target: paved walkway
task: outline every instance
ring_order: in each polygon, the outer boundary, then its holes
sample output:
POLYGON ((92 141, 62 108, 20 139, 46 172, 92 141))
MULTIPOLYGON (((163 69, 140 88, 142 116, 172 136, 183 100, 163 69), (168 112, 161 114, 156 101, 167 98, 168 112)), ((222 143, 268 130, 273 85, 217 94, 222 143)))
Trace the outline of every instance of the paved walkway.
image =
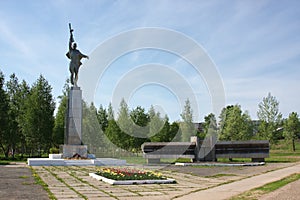
POLYGON ((262 186, 268 183, 276 181, 295 173, 300 173, 300 164, 298 164, 293 166, 273 171, 263 174, 248 178, 242 180, 227 184, 216 187, 209 189, 196 192, 186 195, 176 199, 186 200, 195 199, 216 200, 227 199, 231 197, 247 191, 252 189, 258 187, 262 186))
MULTIPOLYGON (((101 181, 99 181, 89 176, 88 173, 95 172, 95 167, 79 167, 71 166, 69 167, 33 167, 46 184, 57 199, 110 199, 130 200, 139 199, 149 199, 153 200, 158 199, 164 199, 168 200, 182 194, 185 194, 201 188, 205 188, 209 186, 214 186, 227 181, 223 180, 201 177, 176 172, 164 171, 163 174, 169 177, 175 178, 178 184, 156 184, 134 185, 110 185, 101 181)), ((227 179, 234 178, 238 178, 235 176, 233 177, 226 177, 227 179)))
POLYGON ((261 196, 263 197, 257 198, 260 200, 299 200, 300 198, 300 180, 297 180, 297 181, 290 183, 283 187, 268 194, 261 196))
MULTIPOLYGON (((153 170, 158 169, 165 175, 176 180, 178 184, 118 185, 110 185, 92 178, 87 174, 96 171, 95 167, 78 167, 74 166, 64 167, 32 167, 47 185, 49 189, 57 199, 61 199, 65 200, 70 199, 115 199, 124 200, 147 199, 151 200, 160 199, 184 199, 188 200, 193 199, 203 199, 207 200, 214 199, 227 199, 235 195, 280 179, 295 173, 300 173, 300 163, 295 164, 289 163, 280 163, 257 167, 208 167, 204 168, 184 167, 170 167, 164 168, 152 166, 153 170)), ((29 168, 25 166, 0 166, 0 199, 48 199, 48 195, 40 186, 35 184, 29 168)), ((293 192, 288 192, 288 199, 293 199, 294 196, 299 197, 299 192, 300 181, 298 181, 270 194, 263 196, 261 200, 278 199, 287 199, 284 191, 295 191, 293 192)), ((144 166, 148 169, 150 166, 144 166)), ((143 166, 138 167, 143 168, 143 166)))
POLYGON ((14 165, 0 165, 0 199, 7 200, 19 199, 36 200, 45 200, 49 199, 47 192, 41 186, 36 184, 31 171, 25 163, 18 163, 14 165))

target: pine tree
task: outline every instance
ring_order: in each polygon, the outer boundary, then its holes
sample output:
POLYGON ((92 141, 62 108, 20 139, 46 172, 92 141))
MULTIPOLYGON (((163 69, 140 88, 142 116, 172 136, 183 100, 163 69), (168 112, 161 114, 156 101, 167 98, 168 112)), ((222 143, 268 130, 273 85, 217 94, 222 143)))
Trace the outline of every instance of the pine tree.
POLYGON ((113 108, 111 103, 110 101, 107 111, 107 117, 108 121, 113 120, 114 120, 114 113, 113 108))
POLYGON ((132 121, 130 115, 129 108, 127 104, 123 98, 120 103, 120 107, 119 109, 117 123, 120 128, 124 133, 128 135, 132 135, 133 131, 132 121))
POLYGON ((58 97, 60 100, 59 105, 57 109, 57 112, 55 116, 55 121, 54 125, 52 138, 53 142, 53 145, 57 148, 62 144, 64 143, 64 137, 65 127, 66 115, 68 100, 68 95, 70 90, 69 83, 70 82, 69 79, 67 79, 64 86, 62 91, 62 95, 58 96, 58 97))
POLYGON ((185 103, 184 110, 182 114, 181 113, 181 117, 183 121, 180 126, 182 133, 182 141, 184 142, 188 142, 190 141, 190 137, 196 135, 196 131, 193 122, 193 114, 191 106, 189 99, 187 99, 185 103))
POLYGON ((25 116, 26 108, 27 110, 26 103, 27 99, 29 96, 30 87, 29 86, 24 79, 21 84, 19 86, 19 92, 18 96, 19 104, 19 114, 17 118, 19 128, 20 132, 21 150, 21 155, 23 158, 23 154, 26 153, 26 142, 24 130, 25 124, 26 123, 25 116))
POLYGON ((9 140, 7 141, 10 148, 10 152, 11 150, 12 157, 14 157, 15 151, 18 145, 20 145, 21 137, 21 132, 19 128, 18 122, 18 118, 20 115, 20 97, 19 99, 20 90, 19 86, 18 79, 15 74, 10 75, 10 79, 6 84, 7 92, 9 100, 8 124, 9 137, 7 139, 9 140))
POLYGON ((106 111, 106 108, 105 110, 101 104, 97 112, 97 118, 99 123, 102 130, 103 131, 105 131, 108 125, 108 115, 106 111))
POLYGON ((54 146, 57 148, 62 144, 64 143, 64 138, 65 124, 66 112, 67 108, 68 98, 67 96, 59 96, 60 100, 59 105, 57 109, 57 113, 56 113, 54 126, 53 131, 53 135, 52 137, 54 146))
POLYGON ((7 94, 6 93, 4 89, 4 76, 2 72, 0 70, 0 141, 1 149, 3 152, 6 158, 8 158, 9 149, 8 136, 9 138, 8 121, 8 115, 9 109, 8 103, 9 103, 7 94))
POLYGON ((24 131, 27 144, 33 151, 38 151, 38 155, 41 156, 41 153, 44 151, 48 152, 52 142, 52 132, 54 125, 54 119, 53 115, 55 107, 55 103, 52 96, 51 91, 51 87, 43 76, 41 75, 37 81, 33 85, 30 91, 30 94, 25 103, 26 105, 24 131))
POLYGON ((97 110, 93 103, 89 104, 91 105, 89 107, 84 101, 83 106, 83 123, 82 136, 82 140, 83 144, 87 145, 89 150, 94 153, 95 152, 97 152, 98 148, 104 146, 103 140, 103 136, 101 128, 97 118, 97 110))
POLYGON ((162 142, 159 132, 163 129, 164 125, 164 122, 162 118, 161 120, 160 113, 158 112, 156 112, 153 106, 151 106, 148 112, 149 120, 149 136, 151 141, 154 142, 162 142))

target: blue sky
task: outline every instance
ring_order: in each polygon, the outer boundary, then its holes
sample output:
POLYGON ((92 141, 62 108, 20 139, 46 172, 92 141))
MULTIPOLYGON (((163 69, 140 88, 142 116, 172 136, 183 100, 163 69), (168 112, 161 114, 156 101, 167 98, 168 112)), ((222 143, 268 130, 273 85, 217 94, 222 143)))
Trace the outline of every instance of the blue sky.
MULTIPOLYGON (((126 1, 106 1, 102 0, 72 1, 55 0, 51 1, 28 0, 22 1, 12 0, 10 1, 0 1, 0 69, 6 76, 6 81, 11 73, 15 73, 19 79, 25 79, 30 85, 42 74, 49 82, 53 89, 53 96, 60 96, 65 80, 69 76, 68 65, 68 59, 64 56, 68 49, 68 41, 69 37, 68 22, 72 23, 75 39, 81 52, 90 55, 90 60, 84 60, 80 72, 84 73, 85 67, 95 60, 92 56, 99 46, 111 38, 130 30, 152 27, 176 31, 192 39, 202 47, 214 64, 222 80, 225 94, 225 105, 234 104, 240 104, 243 110, 247 110, 252 118, 255 120, 259 102, 270 92, 280 103, 280 110, 285 118, 293 111, 300 113, 299 89, 300 61, 300 1, 275 1, 251 0, 237 1, 229 0, 207 1, 162 1, 140 1, 136 0, 126 1)), ((161 83, 155 79, 162 73, 158 70, 156 75, 149 73, 140 75, 139 79, 144 80, 152 76, 155 81, 145 84, 140 83, 139 87, 132 91, 128 103, 131 108, 140 105, 148 109, 152 103, 160 112, 168 115, 171 121, 179 120, 183 105, 181 101, 190 97, 193 107, 195 121, 203 121, 203 117, 212 111, 211 94, 204 78, 195 71, 191 64, 174 54, 156 49, 143 49, 133 51, 114 60, 97 82, 97 89, 94 93, 93 100, 97 107, 101 104, 106 107, 109 102, 113 101, 117 91, 118 85, 138 81, 135 76, 139 67, 146 65, 150 69, 156 69, 156 65, 165 66, 169 71, 164 73, 177 73, 183 81, 176 82, 176 91, 167 86, 176 80, 173 76, 167 77, 162 75, 160 80, 168 79, 169 82, 161 83), (191 98, 182 85, 186 81, 193 92, 191 98)))

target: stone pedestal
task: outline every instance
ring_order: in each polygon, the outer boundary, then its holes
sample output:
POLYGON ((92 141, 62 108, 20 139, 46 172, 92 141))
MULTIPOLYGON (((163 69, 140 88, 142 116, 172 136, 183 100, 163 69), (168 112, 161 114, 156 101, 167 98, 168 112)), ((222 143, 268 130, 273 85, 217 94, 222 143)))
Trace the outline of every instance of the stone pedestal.
POLYGON ((88 156, 87 150, 87 146, 85 145, 63 145, 63 157, 66 158, 71 158, 75 155, 77 154, 81 156, 79 157, 87 158, 88 156))
POLYGON ((195 151, 195 160, 200 161, 216 161, 215 150, 215 139, 212 135, 204 139, 206 140, 200 141, 200 139, 196 136, 192 136, 190 139, 191 142, 195 142, 196 146, 195 151))
POLYGON ((71 89, 69 92, 68 100, 66 117, 65 130, 64 144, 71 145, 81 145, 82 118, 82 92, 79 87, 71 87, 71 89))
POLYGON ((65 131, 64 144, 62 148, 63 157, 65 158, 69 158, 74 156, 74 155, 78 154, 82 157, 87 157, 87 147, 86 145, 82 145, 82 92, 79 87, 71 87, 71 89, 68 96, 68 100, 66 116, 65 123, 65 131))

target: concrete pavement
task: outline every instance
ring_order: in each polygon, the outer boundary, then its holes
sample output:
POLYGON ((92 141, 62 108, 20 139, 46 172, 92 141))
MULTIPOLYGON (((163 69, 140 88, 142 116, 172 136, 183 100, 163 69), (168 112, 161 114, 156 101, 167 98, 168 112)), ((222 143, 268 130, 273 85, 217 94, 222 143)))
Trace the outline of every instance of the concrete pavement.
POLYGON ((176 198, 175 199, 185 200, 196 199, 214 200, 218 200, 227 199, 231 197, 247 191, 264 185, 268 183, 276 181, 295 173, 300 173, 300 164, 298 163, 293 166, 273 171, 269 172, 259 175, 248 178, 243 179, 239 181, 234 182, 211 188, 206 190, 202 190, 197 192, 193 192, 189 194, 176 198))

